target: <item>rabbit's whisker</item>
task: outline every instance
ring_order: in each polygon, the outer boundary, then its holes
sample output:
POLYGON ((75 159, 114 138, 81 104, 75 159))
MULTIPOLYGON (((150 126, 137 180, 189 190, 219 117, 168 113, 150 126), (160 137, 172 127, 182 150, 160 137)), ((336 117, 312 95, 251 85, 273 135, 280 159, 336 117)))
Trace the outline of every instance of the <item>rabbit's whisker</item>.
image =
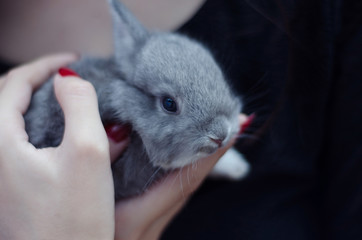
POLYGON ((161 167, 158 167, 154 172, 146 183, 143 188, 143 190, 146 190, 150 184, 155 178, 157 174, 161 169, 161 167))
POLYGON ((182 167, 181 169, 180 167, 179 174, 180 186, 183 198, 185 199, 186 198, 184 192, 183 184, 182 177, 182 171, 184 167, 182 167))

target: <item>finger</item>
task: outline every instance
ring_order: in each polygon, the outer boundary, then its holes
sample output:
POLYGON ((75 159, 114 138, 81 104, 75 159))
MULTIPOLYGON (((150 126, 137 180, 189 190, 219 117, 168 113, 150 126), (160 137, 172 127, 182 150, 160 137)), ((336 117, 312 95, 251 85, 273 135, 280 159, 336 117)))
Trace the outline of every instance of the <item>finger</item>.
POLYGON ((60 54, 51 56, 44 57, 30 63, 14 69, 4 77, 1 79, 0 98, 0 124, 1 132, 8 138, 18 139, 19 137, 27 141, 27 135, 24 129, 24 120, 22 115, 24 114, 30 102, 31 95, 33 90, 48 78, 50 74, 63 65, 68 64, 76 59, 76 56, 72 54, 60 54))
POLYGON ((26 110, 30 101, 30 97, 33 90, 49 78, 51 74, 55 72, 59 68, 72 62, 76 60, 76 55, 72 54, 59 54, 57 55, 53 55, 41 58, 32 62, 18 67, 10 71, 5 77, 5 82, 3 87, 1 90, 0 103, 6 103, 7 108, 11 109, 15 109, 21 113, 24 113, 26 110))
POLYGON ((240 126, 243 126, 245 122, 249 121, 248 120, 248 116, 245 114, 241 113, 240 115, 239 113, 239 122, 240 126))
POLYGON ((117 123, 110 123, 105 125, 105 130, 107 134, 109 142, 110 152, 111 159, 112 163, 116 161, 119 156, 123 151, 125 149, 129 142, 129 137, 132 130, 132 128, 130 124, 117 123))
POLYGON ((129 139, 127 138, 124 140, 120 142, 116 142, 109 138, 108 137, 109 144, 109 148, 111 161, 112 163, 116 161, 124 150, 125 150, 129 142, 129 139))
POLYGON ((58 73, 55 77, 54 82, 55 93, 58 100, 64 113, 65 123, 65 130, 62 145, 73 148, 82 154, 88 155, 95 152, 99 152, 101 155, 106 153, 109 157, 109 149, 107 137, 100 118, 98 107, 97 96, 94 88, 90 82, 81 79, 77 77, 61 77, 58 73))

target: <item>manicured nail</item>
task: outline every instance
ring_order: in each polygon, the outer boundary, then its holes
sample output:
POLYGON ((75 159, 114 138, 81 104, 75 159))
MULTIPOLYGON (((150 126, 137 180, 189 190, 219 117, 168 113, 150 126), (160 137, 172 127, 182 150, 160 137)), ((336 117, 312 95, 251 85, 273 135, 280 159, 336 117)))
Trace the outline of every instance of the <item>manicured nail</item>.
POLYGON ((106 129, 107 136, 115 142, 118 143, 126 139, 130 134, 132 129, 131 125, 127 124, 110 124, 105 126, 105 131, 106 129))
POLYGON ((239 134, 242 134, 252 123, 255 118, 255 113, 254 113, 250 115, 246 121, 242 124, 239 134))
POLYGON ((79 75, 75 72, 72 70, 68 68, 60 68, 58 71, 59 74, 63 77, 70 76, 74 76, 79 77, 79 75))

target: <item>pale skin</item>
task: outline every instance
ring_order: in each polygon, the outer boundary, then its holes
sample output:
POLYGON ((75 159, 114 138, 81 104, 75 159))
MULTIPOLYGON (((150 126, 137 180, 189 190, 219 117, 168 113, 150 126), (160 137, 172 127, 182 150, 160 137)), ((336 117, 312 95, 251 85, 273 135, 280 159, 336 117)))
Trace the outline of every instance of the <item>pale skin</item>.
MULTIPOLYGON (((60 0, 46 1, 42 0, 22 1, 1 0, 0 3, 0 58, 16 63, 26 62, 46 54, 67 51, 99 56, 109 56, 112 52, 112 31, 111 20, 108 7, 106 0, 60 0)), ((176 29, 193 16, 206 0, 122 0, 145 26, 152 29, 165 30, 172 30, 176 29)))
MULTIPOLYGON (((168 176, 143 195, 129 200, 114 203, 112 178, 110 164, 126 147, 127 139, 117 144, 107 138, 99 116, 95 91, 89 83, 76 77, 56 77, 55 90, 57 98, 65 114, 66 126, 63 142, 58 148, 35 149, 27 140, 22 114, 26 111, 32 91, 59 68, 77 59, 74 54, 60 54, 40 58, 15 69, 0 79, 0 239, 94 239, 151 240, 158 239, 164 229, 202 182, 217 161, 232 143, 207 158, 200 161, 197 166, 189 166, 168 176)), ((15 55, 14 59, 20 61, 29 59, 34 53, 25 56, 15 55)), ((246 116, 240 115, 240 124, 246 121, 246 116)), ((195 5, 191 10, 195 11, 195 5)))

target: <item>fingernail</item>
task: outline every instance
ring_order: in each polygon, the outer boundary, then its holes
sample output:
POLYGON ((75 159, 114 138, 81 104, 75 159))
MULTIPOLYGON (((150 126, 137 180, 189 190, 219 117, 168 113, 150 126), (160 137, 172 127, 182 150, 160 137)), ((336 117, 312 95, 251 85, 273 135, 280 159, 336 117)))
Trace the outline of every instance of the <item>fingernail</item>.
POLYGON ((63 77, 70 76, 74 76, 79 77, 79 75, 75 72, 72 70, 68 68, 60 68, 58 71, 59 74, 63 77))
POLYGON ((252 123, 255 118, 255 117, 256 116, 254 112, 253 115, 252 113, 242 125, 239 133, 240 134, 242 134, 252 123))
POLYGON ((132 129, 131 125, 127 124, 110 124, 105 126, 105 129, 108 137, 114 141, 114 142, 118 143, 124 140, 129 136, 132 129))

